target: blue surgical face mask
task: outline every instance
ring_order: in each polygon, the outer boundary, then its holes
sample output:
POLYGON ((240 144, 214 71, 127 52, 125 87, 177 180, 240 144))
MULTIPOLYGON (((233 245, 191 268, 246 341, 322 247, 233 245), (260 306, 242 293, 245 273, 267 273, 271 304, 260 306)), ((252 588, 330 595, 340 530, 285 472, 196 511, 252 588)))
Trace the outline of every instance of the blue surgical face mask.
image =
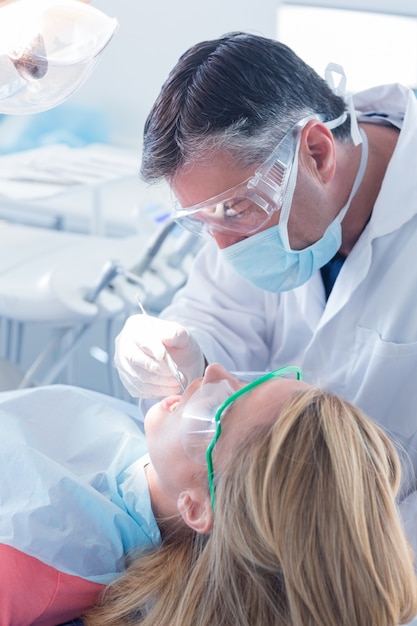
POLYGON ((362 140, 362 152, 360 165, 348 201, 317 242, 301 250, 294 250, 290 248, 288 233, 288 220, 294 193, 298 169, 298 154, 300 141, 298 137, 293 165, 281 212, 279 224, 269 228, 221 250, 222 255, 235 270, 239 274, 259 288, 275 293, 290 290, 305 283, 315 272, 326 264, 336 253, 341 246, 342 236, 341 223, 362 180, 366 168, 368 151, 367 139, 365 133, 361 130, 362 140))

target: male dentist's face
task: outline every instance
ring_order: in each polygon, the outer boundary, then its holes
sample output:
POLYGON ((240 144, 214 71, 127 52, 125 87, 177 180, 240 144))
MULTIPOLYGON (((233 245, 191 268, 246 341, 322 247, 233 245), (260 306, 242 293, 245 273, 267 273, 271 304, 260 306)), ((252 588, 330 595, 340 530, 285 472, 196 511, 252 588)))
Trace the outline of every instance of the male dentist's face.
MULTIPOLYGON (((227 151, 218 150, 215 154, 211 153, 210 158, 186 166, 176 173, 170 183, 172 190, 181 206, 186 208, 203 202, 227 191, 252 176, 261 164, 254 164, 248 167, 243 167, 231 158, 227 151)), ((317 226, 309 224, 311 217, 306 219, 315 203, 311 196, 311 187, 308 193, 305 192, 305 185, 300 180, 300 167, 293 204, 289 220, 289 235, 291 246, 295 250, 304 248, 318 239, 325 230, 320 224, 318 232, 314 232, 317 226)), ((228 247, 246 238, 251 235, 229 233, 213 230, 212 235, 220 249, 228 247)), ((279 223, 281 210, 276 210, 258 231, 264 230, 279 223)))

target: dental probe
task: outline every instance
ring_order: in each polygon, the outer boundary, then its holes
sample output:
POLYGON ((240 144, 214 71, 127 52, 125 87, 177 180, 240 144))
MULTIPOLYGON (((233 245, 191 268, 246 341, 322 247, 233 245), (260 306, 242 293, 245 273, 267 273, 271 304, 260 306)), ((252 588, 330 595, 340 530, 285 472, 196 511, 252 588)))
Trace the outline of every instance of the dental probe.
MULTIPOLYGON (((165 353, 164 357, 169 368, 172 374, 178 382, 180 386, 183 393, 186 389, 185 378, 182 372, 181 372, 169 353, 165 347, 165 353)), ((138 294, 137 299, 137 303, 143 315, 148 316, 148 314, 144 308, 138 294)))

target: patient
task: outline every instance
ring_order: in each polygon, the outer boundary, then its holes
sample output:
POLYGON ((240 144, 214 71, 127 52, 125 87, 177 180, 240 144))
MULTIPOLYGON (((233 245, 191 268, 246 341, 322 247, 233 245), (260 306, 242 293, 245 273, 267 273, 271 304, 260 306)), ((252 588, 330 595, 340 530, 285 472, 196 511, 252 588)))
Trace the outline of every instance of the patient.
POLYGON ((297 368, 283 368, 245 386, 219 366, 210 365, 202 380, 195 380, 182 396, 170 396, 151 408, 145 418, 148 454, 139 425, 130 417, 93 401, 86 390, 56 386, 0 395, 0 437, 2 473, 0 619, 0 624, 55 626, 86 611, 84 623, 90 626, 141 624, 179 626, 258 626, 280 625, 397 626, 417 614, 417 591, 412 556, 398 517, 395 498, 400 478, 399 462, 390 441, 358 411, 338 398, 311 388, 299 380, 297 368), (87 612, 107 583, 111 583, 96 607, 87 612), (131 567, 123 574, 126 554, 130 556, 131 567))
POLYGON ((84 622, 89 626, 133 625, 160 626, 393 626, 409 621, 417 613, 417 588, 411 553, 398 514, 394 498, 400 483, 400 463, 392 445, 383 432, 348 402, 295 381, 271 377, 230 397, 239 386, 222 369, 209 367, 202 386, 192 397, 188 391, 183 400, 168 398, 149 412, 146 421, 151 461, 148 472, 154 508, 160 522, 163 546, 158 551, 133 559, 127 573, 107 589, 98 605, 87 613, 84 622), (205 466, 204 451, 209 441, 208 451, 205 466), (191 466, 182 450, 194 461, 191 466))
MULTIPOLYGON (((205 476, 204 453, 210 439, 211 415, 209 410, 208 430, 201 437, 193 432, 194 416, 180 420, 184 405, 200 416, 198 401, 207 409, 244 385, 219 367, 211 366, 202 381, 202 392, 197 393, 201 380, 194 381, 184 395, 167 398, 151 409, 146 419, 147 443, 140 422, 104 403, 101 396, 87 390, 59 385, 0 394, 0 563, 0 622, 1 626, 56 625, 79 615, 95 602, 105 586, 119 576, 125 568, 125 555, 135 550, 150 551, 160 546, 162 529, 164 535, 179 526, 178 517, 198 532, 206 533, 211 525, 211 508, 205 476), (202 445, 203 465, 196 455, 202 445), (184 445, 192 457, 184 454, 184 445), (152 462, 147 454, 147 444, 152 462)), ((255 422, 271 421, 282 403, 296 388, 304 386, 300 381, 275 379, 270 384, 275 390, 274 411, 257 411, 257 390, 248 396, 248 405, 244 415, 235 414, 237 409, 232 405, 222 443, 233 448, 255 422), (239 417, 239 430, 230 430, 230 426, 239 417)), ((128 405, 136 413, 138 408, 128 405)))

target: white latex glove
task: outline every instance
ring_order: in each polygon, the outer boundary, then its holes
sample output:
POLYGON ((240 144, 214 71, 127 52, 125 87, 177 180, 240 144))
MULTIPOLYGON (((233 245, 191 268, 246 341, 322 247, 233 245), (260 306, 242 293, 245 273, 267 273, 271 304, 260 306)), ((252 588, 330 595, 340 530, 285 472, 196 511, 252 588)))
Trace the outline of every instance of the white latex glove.
POLYGON ((180 385, 171 372, 165 358, 167 350, 186 379, 187 384, 203 374, 205 366, 204 356, 198 344, 192 337, 187 329, 180 324, 147 315, 137 314, 128 318, 123 328, 115 340, 115 355, 114 360, 120 379, 127 390, 132 396, 140 398, 158 398, 174 394, 181 393, 180 385))

